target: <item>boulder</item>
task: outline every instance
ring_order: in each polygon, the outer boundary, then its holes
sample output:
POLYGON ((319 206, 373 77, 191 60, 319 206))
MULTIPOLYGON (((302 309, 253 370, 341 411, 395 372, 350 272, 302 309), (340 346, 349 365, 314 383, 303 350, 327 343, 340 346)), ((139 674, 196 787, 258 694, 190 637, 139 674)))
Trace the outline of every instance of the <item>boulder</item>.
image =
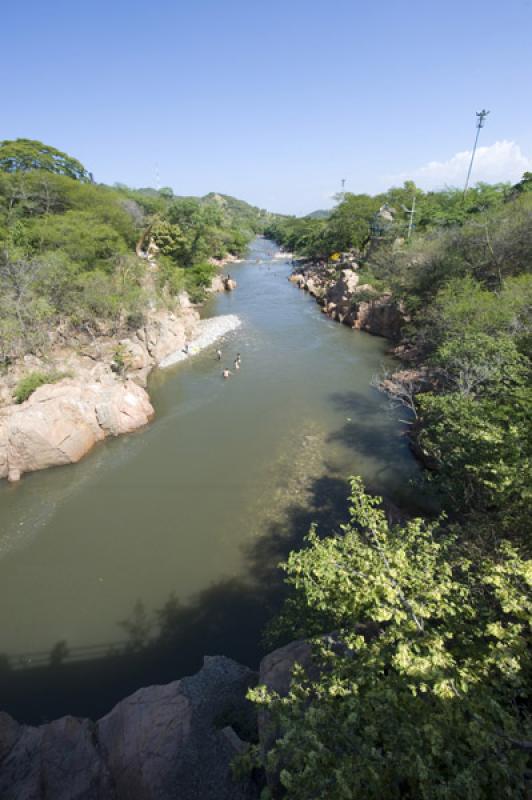
POLYGON ((326 296, 328 302, 337 305, 343 305, 347 307, 350 303, 350 300, 358 285, 360 279, 358 274, 354 271, 349 269, 342 270, 338 279, 329 285, 326 296))
POLYGON ((231 764, 234 757, 246 747, 230 723, 234 720, 241 720, 254 714, 245 696, 248 688, 256 682, 256 674, 226 657, 207 657, 201 670, 193 676, 162 686, 143 688, 121 702, 107 715, 95 724, 87 720, 66 717, 39 727, 19 725, 6 714, 0 714, 0 797, 4 800, 180 800, 257 800, 259 791, 251 779, 238 782, 232 777, 231 764))
POLYGON ((225 657, 206 657, 203 669, 195 675, 167 685, 142 689, 120 703, 98 723, 99 743, 115 781, 117 797, 135 800, 163 800, 177 798, 181 800, 242 800, 256 796, 252 784, 237 785, 232 779, 230 763, 242 747, 235 733, 228 735, 224 731, 230 721, 250 711, 245 696, 248 687, 256 682, 256 675, 250 670, 225 657))
POLYGON ((109 376, 106 382, 83 383, 74 379, 65 379, 57 383, 40 386, 22 405, 12 405, 0 410, 0 477, 15 481, 24 473, 54 466, 77 462, 100 440, 107 436, 129 432, 146 424, 153 415, 153 409, 145 391, 131 381, 123 383, 109 376))
POLYGON ((147 351, 146 347, 136 335, 134 338, 121 339, 119 343, 123 350, 125 355, 126 367, 128 374, 132 372, 141 371, 154 365, 154 360, 147 351))
POLYGON ((132 381, 128 381, 124 383, 116 383, 100 392, 95 405, 95 412, 98 423, 105 435, 111 435, 115 436, 131 432, 147 424, 154 415, 154 411, 147 394, 144 390, 132 381))
POLYGON ((220 293, 225 291, 224 279, 223 279, 222 275, 217 275, 212 279, 210 287, 207 290, 207 292, 212 293, 220 293))
POLYGON ((400 330, 406 319, 402 305, 392 298, 392 294, 384 294, 373 300, 364 301, 357 305, 356 316, 353 323, 353 327, 370 333, 392 339, 398 338, 400 330))
POLYGON ((319 299, 324 295, 325 291, 324 287, 321 285, 321 281, 317 278, 312 276, 307 278, 305 284, 304 288, 313 296, 319 299))
POLYGON ((94 444, 106 436, 128 433, 146 424, 155 413, 144 389, 150 370, 169 355, 181 351, 186 340, 190 340, 197 333, 199 314, 192 306, 186 292, 177 297, 176 313, 162 309, 155 309, 148 314, 145 325, 133 334, 118 341, 115 337, 78 334, 66 345, 66 333, 45 359, 28 354, 17 361, 0 380, 0 477, 15 481, 25 472, 76 462, 91 449, 94 444), (44 385, 36 390, 24 404, 13 404, 14 390, 19 382, 30 373, 35 372, 59 372, 69 376, 57 383, 44 385), (123 373, 126 380, 115 375, 117 348, 122 350, 124 358, 123 373))
POLYGON ((76 462, 92 448, 96 441, 105 437, 99 425, 95 413, 93 392, 61 382, 57 384, 43 386, 36 390, 25 403, 8 407, 0 412, 0 464, 4 465, 0 476, 13 481, 19 479, 22 473, 41 469, 51 466, 76 462))
POLYGON ((161 310, 151 314, 144 328, 145 338, 145 343, 149 353, 157 363, 171 353, 181 349, 185 343, 186 335, 186 329, 185 322, 182 317, 178 317, 171 313, 161 310))
POLYGON ((40 800, 46 798, 52 800, 95 800, 101 798, 116 799, 107 766, 99 754, 93 722, 66 717, 37 728, 18 724, 6 714, 0 712, 0 796, 4 800, 40 800))
POLYGON ((293 668, 296 663, 302 666, 313 674, 317 674, 313 666, 311 645, 305 640, 297 640, 275 650, 264 657, 260 664, 259 683, 283 696, 287 694, 289 690, 293 668))

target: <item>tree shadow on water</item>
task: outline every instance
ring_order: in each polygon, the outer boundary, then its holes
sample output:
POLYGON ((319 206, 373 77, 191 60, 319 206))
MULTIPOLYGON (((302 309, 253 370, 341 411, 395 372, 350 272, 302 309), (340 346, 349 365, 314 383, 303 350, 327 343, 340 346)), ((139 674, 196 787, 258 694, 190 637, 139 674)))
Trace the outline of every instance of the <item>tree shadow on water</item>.
POLYGON ((108 712, 115 703, 142 686, 169 682, 196 671, 201 667, 204 655, 225 655, 256 669, 266 650, 262 635, 265 626, 280 608, 286 591, 279 564, 291 550, 299 546, 314 521, 320 531, 327 534, 347 517, 347 483, 331 472, 313 480, 305 493, 305 502, 293 500, 277 519, 269 522, 257 538, 243 546, 244 569, 239 576, 218 581, 185 602, 179 600, 179 586, 155 611, 147 610, 140 597, 127 618, 116 621, 123 635, 115 642, 76 648, 63 641, 55 643, 48 652, 5 657, 0 656, 0 708, 21 721, 36 724, 67 714, 97 718, 108 712))

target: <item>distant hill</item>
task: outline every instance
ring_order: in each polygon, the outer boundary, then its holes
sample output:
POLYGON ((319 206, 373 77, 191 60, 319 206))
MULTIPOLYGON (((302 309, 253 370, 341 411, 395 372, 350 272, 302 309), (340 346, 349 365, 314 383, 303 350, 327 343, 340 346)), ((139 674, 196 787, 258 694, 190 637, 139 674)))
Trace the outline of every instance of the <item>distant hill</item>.
MULTIPOLYGON (((172 190, 166 187, 159 190, 148 187, 131 190, 134 195, 138 195, 168 204, 174 201, 194 200, 202 204, 215 204, 223 209, 227 221, 234 226, 246 228, 251 231, 257 233, 261 232, 267 223, 276 215, 232 196, 216 192, 210 192, 204 196, 174 195, 172 190)), ((119 184, 115 188, 128 188, 119 184)))
POLYGON ((261 209, 235 197, 215 192, 211 192, 199 199, 203 203, 215 203, 222 208, 229 220, 234 224, 242 225, 258 232, 263 228, 265 224, 273 215, 264 209, 261 209))
POLYGON ((312 212, 304 216, 308 219, 328 219, 332 211, 328 210, 321 209, 312 212))

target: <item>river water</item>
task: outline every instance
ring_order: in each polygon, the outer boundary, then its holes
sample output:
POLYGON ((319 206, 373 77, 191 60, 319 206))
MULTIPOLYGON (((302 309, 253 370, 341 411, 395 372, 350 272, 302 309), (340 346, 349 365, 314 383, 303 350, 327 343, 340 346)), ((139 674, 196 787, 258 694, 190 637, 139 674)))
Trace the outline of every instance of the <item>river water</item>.
POLYGON ((404 427, 383 396, 370 387, 371 378, 385 361, 385 340, 351 330, 326 318, 312 299, 288 282, 289 263, 272 257, 274 244, 258 238, 252 245, 247 260, 230 268, 239 286, 235 292, 212 297, 203 315, 238 314, 243 326, 224 337, 222 363, 215 360, 216 345, 183 363, 152 375, 149 390, 157 413, 154 423, 133 435, 99 444, 80 464, 26 475, 18 485, 0 485, 0 708, 25 721, 38 722, 67 713, 97 717, 107 711, 118 699, 142 685, 172 680, 200 667, 203 654, 225 653, 255 667, 263 649, 260 631, 279 605, 281 595, 278 562, 300 539, 314 519, 325 533, 340 520, 345 506, 345 477, 362 474, 368 486, 399 504, 412 505, 411 479, 418 470, 404 439, 404 427), (239 351, 243 366, 228 381, 221 378, 221 366, 230 366, 239 351))

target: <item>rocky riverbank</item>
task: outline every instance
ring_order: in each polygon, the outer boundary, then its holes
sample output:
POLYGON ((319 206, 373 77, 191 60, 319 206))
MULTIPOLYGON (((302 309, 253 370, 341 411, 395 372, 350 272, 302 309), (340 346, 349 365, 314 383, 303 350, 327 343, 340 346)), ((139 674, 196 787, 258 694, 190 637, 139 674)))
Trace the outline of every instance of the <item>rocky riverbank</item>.
MULTIPOLYGON (((59 331, 55 333, 46 358, 28 355, 13 365, 0 379, 0 477, 16 482, 26 472, 77 462, 99 441, 106 437, 129 433, 147 424, 155 414, 146 388, 148 374, 155 366, 168 366, 190 357, 239 325, 240 321, 235 315, 209 320, 200 320, 198 311, 190 303, 186 294, 181 294, 173 311, 162 309, 149 311, 143 326, 124 338, 103 335, 79 334, 69 340, 59 331), (21 404, 14 402, 16 392, 23 379, 40 374, 44 382, 21 404)), ((222 290, 233 289, 235 284, 229 287, 222 283, 222 290)))
POLYGON ((347 253, 345 258, 332 266, 324 263, 318 264, 314 262, 297 262, 290 277, 291 281, 311 294, 329 317, 350 327, 394 340, 398 339, 402 325, 407 321, 404 307, 388 292, 380 292, 368 283, 361 283, 359 264, 347 253))
POLYGON ((249 688, 259 683, 282 694, 287 694, 293 663, 310 664, 310 647, 303 642, 295 642, 266 656, 261 663, 259 674, 223 656, 205 657, 202 669, 194 675, 169 684, 141 689, 120 702, 105 716, 96 722, 68 716, 37 727, 20 725, 7 714, 0 711, 0 797, 4 800, 157 800, 258 800, 263 784, 275 785, 278 779, 275 773, 264 776, 250 775, 237 779, 231 766, 235 758, 257 742, 263 747, 271 746, 271 725, 264 713, 259 714, 245 696, 249 688))

